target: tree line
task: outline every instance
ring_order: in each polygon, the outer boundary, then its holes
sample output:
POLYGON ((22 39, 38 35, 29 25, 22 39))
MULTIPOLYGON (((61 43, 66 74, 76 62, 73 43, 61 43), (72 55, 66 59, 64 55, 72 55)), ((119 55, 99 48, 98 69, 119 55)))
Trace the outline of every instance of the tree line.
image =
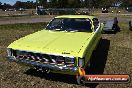
POLYGON ((89 8, 94 8, 92 7, 97 8, 107 7, 105 8, 118 6, 121 7, 127 7, 132 6, 132 0, 48 0, 48 3, 47 0, 37 0, 37 3, 40 5, 44 6, 46 8, 50 8, 48 7, 53 8, 86 8, 84 7, 89 8))
POLYGON ((132 6, 132 1, 130 0, 36 0, 36 2, 30 1, 25 2, 17 1, 16 2, 14 5, 6 4, 7 3, 2 4, 0 1, 0 9, 13 8, 18 8, 33 9, 37 7, 35 6, 43 6, 45 8, 94 8, 92 7, 97 8, 99 8, 106 7, 106 8, 118 6, 121 7, 127 7, 132 6))
POLYGON ((37 2, 29 1, 26 2, 16 1, 17 2, 13 5, 8 4, 4 3, 3 5, 0 1, 0 9, 4 10, 7 9, 11 9, 16 8, 17 9, 21 8, 28 9, 35 9, 37 4, 35 3, 37 2))

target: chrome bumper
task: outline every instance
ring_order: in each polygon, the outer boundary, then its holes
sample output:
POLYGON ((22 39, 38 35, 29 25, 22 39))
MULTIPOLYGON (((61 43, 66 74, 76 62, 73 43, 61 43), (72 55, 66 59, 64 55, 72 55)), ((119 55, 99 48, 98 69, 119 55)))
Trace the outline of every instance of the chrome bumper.
POLYGON ((42 67, 50 69, 52 71, 57 71, 66 72, 70 72, 74 74, 78 73, 78 71, 79 67, 68 67, 65 65, 56 65, 52 64, 54 65, 50 64, 46 64, 39 62, 31 60, 25 59, 17 59, 13 56, 9 56, 6 58, 10 61, 12 61, 25 64, 27 65, 39 67, 44 68, 42 67))

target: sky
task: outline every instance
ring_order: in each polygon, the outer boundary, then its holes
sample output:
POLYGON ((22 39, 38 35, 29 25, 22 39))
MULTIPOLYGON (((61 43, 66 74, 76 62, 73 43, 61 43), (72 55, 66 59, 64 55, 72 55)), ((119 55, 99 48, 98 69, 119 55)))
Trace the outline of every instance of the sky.
POLYGON ((5 3, 13 5, 16 1, 26 2, 27 1, 34 1, 35 2, 37 0, 0 0, 0 1, 2 4, 5 3))

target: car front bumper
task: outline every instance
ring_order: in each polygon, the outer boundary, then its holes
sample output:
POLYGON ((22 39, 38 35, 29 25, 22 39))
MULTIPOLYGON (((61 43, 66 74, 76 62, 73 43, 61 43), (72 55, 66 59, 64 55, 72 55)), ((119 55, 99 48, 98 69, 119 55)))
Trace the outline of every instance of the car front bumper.
POLYGON ((13 56, 9 56, 6 58, 10 61, 16 62, 21 64, 24 65, 32 67, 36 67, 43 68, 41 70, 44 68, 48 69, 49 71, 55 73, 59 73, 73 75, 77 75, 79 72, 79 67, 73 66, 75 67, 68 67, 63 65, 62 67, 62 65, 48 64, 43 63, 32 60, 24 59, 18 59, 17 57, 17 59, 13 56))

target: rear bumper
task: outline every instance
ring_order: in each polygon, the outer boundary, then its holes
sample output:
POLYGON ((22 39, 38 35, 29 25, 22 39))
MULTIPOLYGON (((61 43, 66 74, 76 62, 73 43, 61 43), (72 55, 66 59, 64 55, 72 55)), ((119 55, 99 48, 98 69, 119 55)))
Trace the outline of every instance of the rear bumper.
POLYGON ((17 57, 17 59, 13 56, 9 56, 6 58, 10 61, 16 62, 21 64, 24 65, 34 67, 46 68, 50 70, 51 72, 58 73, 66 74, 73 75, 77 75, 79 71, 78 72, 79 68, 80 67, 70 67, 58 65, 50 64, 45 64, 41 62, 38 62, 33 60, 23 59, 18 59, 17 57))

